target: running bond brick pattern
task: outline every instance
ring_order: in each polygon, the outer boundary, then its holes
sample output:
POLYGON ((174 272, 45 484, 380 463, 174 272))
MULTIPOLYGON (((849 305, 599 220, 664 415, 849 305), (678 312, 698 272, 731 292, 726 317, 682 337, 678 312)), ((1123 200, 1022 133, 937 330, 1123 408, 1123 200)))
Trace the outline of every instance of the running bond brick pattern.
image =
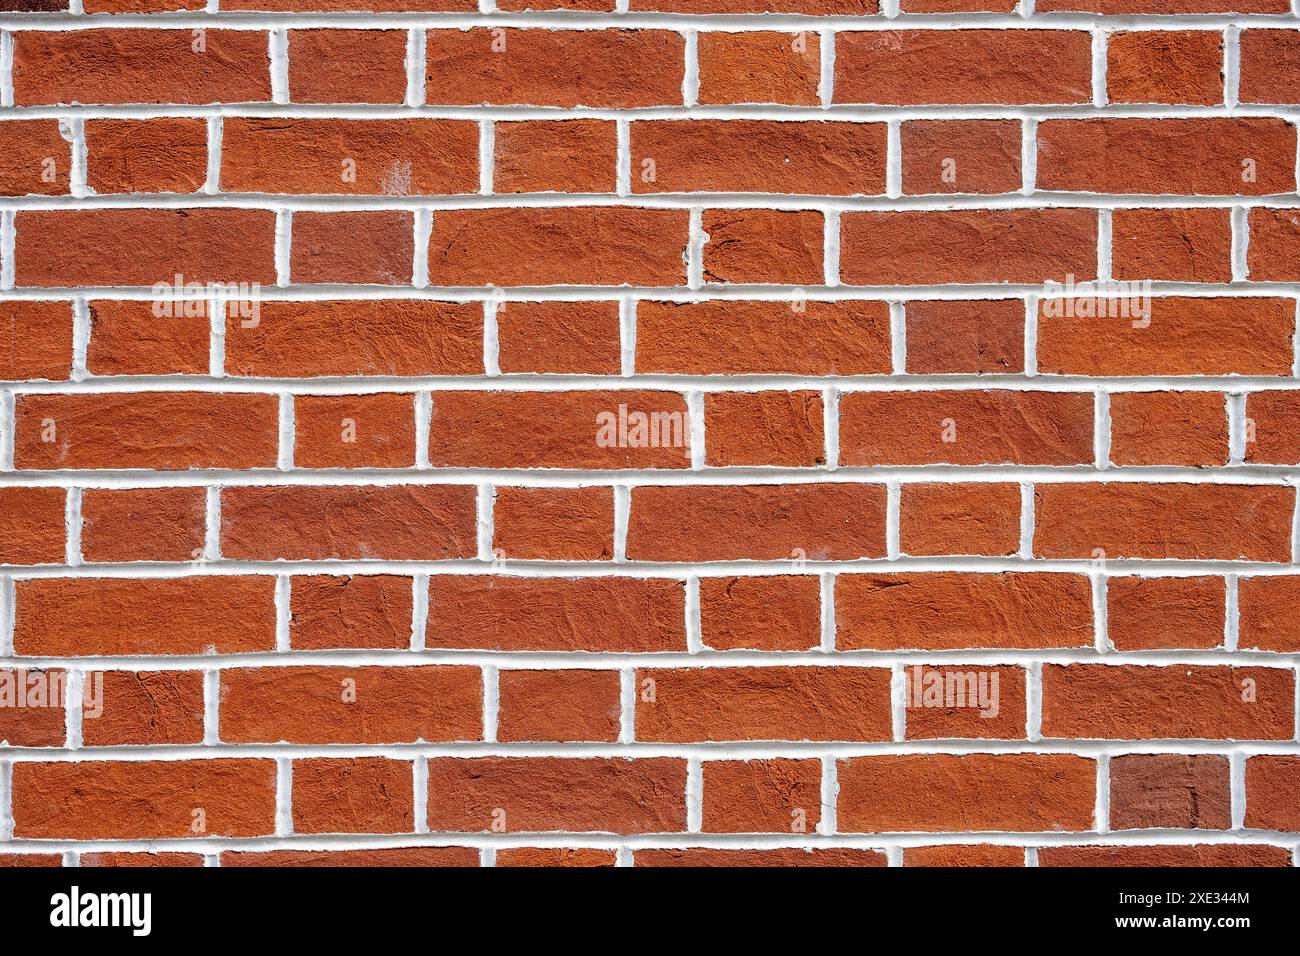
POLYGON ((1283 0, 743 0, 0 0, 0 865, 413 866, 1283 866, 1300 864, 1300 335, 1300 4, 1283 0))

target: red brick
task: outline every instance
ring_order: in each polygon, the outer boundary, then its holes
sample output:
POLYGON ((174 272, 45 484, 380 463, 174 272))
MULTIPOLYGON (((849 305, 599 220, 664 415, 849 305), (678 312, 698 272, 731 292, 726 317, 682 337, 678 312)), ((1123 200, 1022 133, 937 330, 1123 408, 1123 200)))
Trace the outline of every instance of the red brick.
POLYGON ((413 214, 401 211, 371 211, 367 212, 297 212, 293 214, 290 268, 293 283, 334 283, 406 285, 411 282, 414 256, 413 214))
POLYGON ((431 648, 489 649, 517 651, 665 652, 685 650, 684 586, 681 581, 612 577, 576 578, 533 578, 437 575, 431 577, 427 645, 431 648))
POLYGON ((17 105, 63 104, 125 104, 136 103, 185 104, 270 102, 271 96, 268 44, 266 31, 203 29, 201 39, 191 29, 104 29, 65 31, 21 31, 14 35, 13 68, 14 100, 17 105))
POLYGON ((204 488, 171 488, 107 489, 85 489, 82 494, 81 507, 82 524, 81 555, 90 563, 126 561, 160 561, 183 562, 196 560, 202 556, 205 541, 206 497, 204 488))
POLYGON ((1091 100, 1091 41, 1088 32, 1076 30, 963 30, 862 31, 837 34, 834 95, 835 103, 939 104, 1026 104, 1085 103, 1091 100))
MULTIPOLYGON (((311 29, 288 31, 288 72, 289 100, 294 103, 367 103, 400 104, 405 101, 407 86, 405 63, 408 34, 403 30, 375 30, 311 29)), ((358 0, 349 0, 347 6, 357 10, 364 5, 358 0)), ((413 8, 412 0, 406 0, 405 9, 413 8)))
POLYGON ((62 134, 59 121, 54 120, 7 120, 0 123, 0 196, 48 195, 67 195, 69 191, 69 177, 71 166, 71 143, 62 134))
POLYGON ((160 300, 154 302, 97 300, 88 304, 91 332, 87 350, 87 368, 93 375, 206 375, 209 370, 209 350, 211 327, 206 302, 196 315, 184 315, 185 308, 176 308, 177 303, 160 300))
POLYGON ((36 656, 109 656, 155 654, 245 653, 272 650, 275 638, 274 579, 266 576, 220 576, 149 580, 77 578, 71 579, 37 579, 17 582, 14 648, 18 654, 36 656))
POLYGON ((291 578, 290 597, 290 642, 293 648, 303 650, 325 650, 343 648, 378 648, 396 650, 408 648, 411 644, 413 587, 411 579, 394 575, 353 575, 347 576, 302 575, 291 578))
POLYGON ((1211 31, 1178 31, 1152 30, 1110 33, 1107 43, 1107 95, 1110 103, 1186 104, 1212 106, 1223 102, 1223 34, 1211 31))
POLYGON ((1093 456, 1093 399, 1091 394, 1014 391, 944 391, 920 392, 856 392, 843 395, 840 402, 840 435, 841 463, 851 465, 955 463, 968 465, 1005 463, 1055 465, 1091 463, 1093 456))
POLYGON ((906 194, 944 193, 972 193, 983 194, 1015 192, 1021 188, 1021 124, 1015 121, 968 120, 964 121, 911 121, 901 124, 902 182, 906 194))
POLYGON ((174 852, 107 852, 103 853, 79 853, 79 866, 84 867, 118 867, 143 868, 166 867, 204 867, 204 857, 198 854, 174 852))
POLYGON ((1248 13, 1285 13, 1288 9, 1285 0, 1209 0, 1042 0, 1041 4, 1036 6, 1036 12, 1081 11, 1114 15, 1137 14, 1248 13))
MULTIPOLYGON (((616 863, 616 851, 588 848, 563 849, 559 848, 527 847, 497 850, 494 866, 504 867, 613 867, 616 863)), ((518 0, 521 4, 530 0, 518 0)))
MULTIPOLYGON (((1281 29, 1247 29, 1242 32, 1240 39, 1241 53, 1239 95, 1241 103, 1274 103, 1289 104, 1297 102, 1297 90, 1300 86, 1300 31, 1281 29)), ((1279 8, 1268 12, 1286 13, 1286 5, 1279 0, 1267 5, 1279 8)))
POLYGON ((220 737, 227 743, 382 744, 471 740, 482 739, 482 683, 478 668, 453 666, 336 667, 297 667, 229 668, 221 672, 220 737), (271 700, 277 702, 274 709, 265 706, 271 700))
POLYGON ((690 464, 690 413, 680 393, 642 390, 595 391, 584 390, 568 392, 472 391, 435 392, 432 397, 429 460, 436 467, 616 469, 621 468, 687 468, 690 464))
POLYGON ((970 555, 1003 556, 1018 552, 1020 536, 1020 489, 1018 485, 1007 483, 974 483, 962 484, 910 483, 902 486, 900 498, 900 545, 902 553, 910 555, 970 555))
POLYGON ((688 212, 679 210, 609 207, 576 207, 568 208, 491 208, 436 211, 430 243, 429 283, 453 286, 510 285, 537 286, 565 284, 658 286, 682 284, 686 277, 683 256, 688 237, 688 212))
POLYGON ((765 465, 791 467, 814 467, 825 462, 822 397, 815 391, 770 391, 765 392, 707 393, 704 397, 706 464, 720 466, 765 465))
POLYGON ((716 650, 808 650, 819 646, 821 623, 820 583, 815 575, 756 575, 739 577, 703 578, 700 582, 700 612, 702 641, 706 647, 716 650))
POLYGON ((1030 209, 931 211, 849 212, 841 216, 841 281, 851 285, 889 285, 1063 281, 1071 274, 1078 280, 1092 279, 1096 271, 1097 213, 1089 209, 1046 208, 1030 209))
POLYGON ((1203 375, 1289 375, 1292 361, 1292 339, 1295 329, 1295 302, 1268 298, 1233 299, 1218 298, 1161 297, 1149 300, 1150 312, 1144 316, 1122 300, 1113 305, 1104 298, 1098 303, 1111 313, 1103 317, 1089 317, 1065 304, 1040 303, 1038 326, 1038 371, 1050 374, 1118 376, 1203 375))
POLYGON ((1248 269, 1251 280, 1293 282, 1300 281, 1300 225, 1300 208, 1255 208, 1248 212, 1249 241, 1248 252, 1248 269))
POLYGON ((153 392, 130 394, 25 395, 16 402, 15 464, 19 469, 113 469, 146 468, 161 470, 274 467, 277 453, 278 403, 272 395, 189 392, 153 392))
POLYGON ((148 286, 174 282, 175 275, 183 275, 185 282, 270 283, 274 281, 274 215, 270 210, 225 208, 173 209, 104 208, 19 211, 16 215, 15 267, 18 286, 148 286))
POLYGON ((1246 809, 1245 824, 1246 828, 1300 832, 1300 758, 1286 755, 1260 755, 1247 758, 1245 769, 1246 809))
POLYGON ((843 560, 884 556, 885 491, 882 485, 826 484, 704 486, 643 486, 632 489, 627 551, 630 559, 656 561, 763 560, 843 560))
POLYGON ((221 867, 409 867, 478 867, 480 863, 479 851, 473 848, 448 846, 409 847, 345 850, 226 851, 221 854, 221 867))
POLYGON ((229 317, 226 326, 226 367, 229 374, 242 377, 405 376, 466 375, 483 373, 481 309, 478 305, 409 300, 262 302, 257 320, 229 317))
POLYGON ((1150 846, 1117 845, 1113 846, 1056 846, 1040 848, 1038 858, 1040 867, 1113 867, 1122 866, 1145 867, 1227 867, 1290 866, 1289 852, 1280 847, 1244 844, 1194 845, 1165 845, 1150 846))
POLYGON ((1177 209, 1165 208, 1142 209, 1115 209, 1112 215, 1112 271, 1115 279, 1128 281, 1157 280, 1199 282, 1228 282, 1232 279, 1231 258, 1232 234, 1229 210, 1202 208, 1177 209))
POLYGON ((11 747, 63 747, 66 739, 66 702, 69 696, 67 672, 59 670, 15 669, 0 670, 0 742, 11 747))
POLYGON ((21 300, 0 301, 0 380, 13 381, 37 379, 66 380, 71 373, 72 353, 72 308, 69 302, 21 300))
POLYGON ((906 371, 916 374, 1016 373, 1024 369, 1024 342, 1025 306, 1019 299, 997 300, 945 300, 908 302, 905 306, 906 371))
POLYGON ((0 564, 28 565, 33 564, 62 564, 65 558, 67 490, 54 487, 7 487, 0 487, 0 564))
POLYGON ((1290 739, 1294 732, 1295 677, 1292 671, 1274 668, 1180 665, 1163 667, 1128 665, 1048 665, 1043 668, 1042 734, 1047 738, 1115 739, 1128 740, 1159 739, 1273 740, 1290 739))
POLYGON ((616 187, 617 139, 615 123, 594 120, 500 122, 494 125, 494 148, 493 191, 499 193, 546 192, 613 193, 616 187))
POLYGON ((910 739, 1024 739, 1026 735, 1026 674, 1024 668, 1015 666, 995 667, 958 664, 953 666, 910 665, 903 668, 905 692, 905 738, 910 739))
MULTIPOLYGON (((635 193, 669 192, 778 193, 829 195, 883 194, 885 187, 886 132, 884 124, 812 121, 742 120, 639 121, 631 124, 631 185, 635 193)), ((735 210, 719 214, 734 218, 735 210)))
POLYGON ((1231 825, 1231 803, 1228 758, 1220 755, 1150 754, 1120 754, 1110 760, 1110 826, 1117 830, 1163 828, 1186 829, 1228 829, 1231 825))
POLYGON ((377 757, 342 759, 321 758, 294 760, 292 768, 292 813, 294 833, 410 833, 414 827, 413 767, 411 762, 377 757))
POLYGON ((839 761, 838 827, 842 832, 941 831, 1079 831, 1092 829, 1095 783, 1095 761, 1074 755, 1021 753, 1017 754, 916 754, 860 757, 839 761))
POLYGON ((294 398, 294 423, 295 431, 294 466, 301 468, 412 468, 415 463, 415 396, 393 392, 365 395, 302 395, 294 398))
POLYGON ((620 700, 620 674, 613 670, 504 670, 499 673, 499 702, 497 739, 501 741, 590 741, 615 742, 619 736, 621 707, 620 700))
POLYGON ((474 832, 492 830, 495 824, 506 832, 539 832, 548 831, 629 833, 680 831, 685 829, 685 760, 673 758, 620 759, 616 758, 550 758, 489 757, 476 759, 434 758, 428 761, 430 830, 474 832))
POLYGON ((208 143, 207 124, 201 119, 159 117, 143 120, 93 119, 85 124, 87 158, 87 185, 97 194, 160 192, 192 193, 200 190, 207 178, 208 143))
POLYGON ((478 185, 478 126, 474 122, 412 118, 383 120, 225 118, 222 136, 221 186, 225 192, 388 195, 401 196, 476 192, 478 185))
POLYGON ((618 305, 612 302, 543 302, 502 303, 497 309, 498 365, 502 373, 618 374, 621 366, 620 323, 618 305))
POLYGON ((1045 120, 1038 127, 1037 187, 1044 190, 1131 194, 1228 195, 1260 195, 1295 191, 1296 128, 1279 118, 1220 118, 1186 119, 1107 118, 1080 120, 1067 119, 1045 120))
POLYGON ((1082 575, 1065 574, 940 572, 895 574, 843 574, 836 578, 837 643, 842 650, 919 648, 945 650, 968 648, 1044 648, 1092 646, 1091 586, 1082 575))
POLYGON ((806 666, 802 667, 735 667, 639 669, 636 673, 636 738, 641 741, 682 743, 755 740, 876 741, 890 738, 890 673, 884 668, 806 666))
POLYGON ((689 374, 731 374, 858 375, 887 373, 890 369, 888 307, 882 302, 836 302, 794 301, 790 303, 714 300, 687 304, 640 301, 637 308, 636 370, 640 373, 689 374))
POLYGON ((821 285, 823 280, 824 219, 821 212, 754 209, 704 210, 702 224, 706 240, 702 253, 703 278, 707 283, 821 285))
POLYGON ((428 30, 426 36, 426 102, 444 105, 518 104, 560 107, 628 108, 681 104, 684 63, 684 40, 680 34, 665 30, 572 30, 481 28, 469 30, 428 30))
POLYGON ((1214 392, 1135 392, 1113 394, 1110 399, 1111 433, 1110 461, 1118 465, 1156 465, 1207 466, 1226 465, 1228 457, 1228 418, 1223 394, 1214 392))
MULTIPOLYGON (((204 0, 83 0, 83 12, 88 13, 168 13, 182 10, 201 11, 205 6, 204 0)), ((174 854, 164 854, 169 857, 174 854)))
POLYGON ((962 845, 946 844, 926 847, 908 847, 903 850, 903 865, 909 867, 1021 867, 1025 865, 1025 850, 1016 846, 984 845, 962 845))
POLYGON ((441 485, 392 486, 234 487, 222 490, 221 555, 238 560, 319 560, 338 559, 433 560, 471 556, 475 550, 475 490, 469 487, 441 485))
MULTIPOLYGON (((19 867, 50 868, 63 866, 63 854, 43 854, 24 852, 0 854, 0 868, 15 868, 19 867)), ((34 3, 42 3, 46 0, 30 0, 34 3)))
POLYGON ((1300 623, 1295 612, 1300 596, 1300 577, 1286 575, 1247 577, 1239 579, 1239 646, 1244 649, 1258 649, 1281 652, 1300 652, 1300 623))
POLYGON ((1107 579, 1108 636, 1118 650, 1179 649, 1215 649, 1223 643, 1226 609, 1225 579, 1216 577, 1166 577, 1112 576, 1107 579))
POLYGON ((1278 487, 1164 483, 1142 484, 1124 482, 1109 484, 1039 484, 1035 490, 1034 554, 1044 557, 1288 561, 1290 556, 1290 525, 1296 497, 1292 490, 1278 487))
POLYGON ((799 106, 815 106, 819 104, 820 62, 820 36, 814 30, 791 33, 760 31, 737 32, 707 31, 698 35, 698 99, 701 104, 769 103, 799 106))
POLYGON ((1293 464, 1300 462, 1300 391, 1263 391, 1249 394, 1246 399, 1246 434, 1245 459, 1252 463, 1293 464))
POLYGON ((710 760, 702 763, 702 832, 743 833, 814 833, 821 819, 821 760, 773 758, 757 760, 710 760))
POLYGON ((87 673, 84 678, 82 733, 84 745, 91 746, 186 744, 202 744, 204 736, 204 700, 203 675, 196 671, 110 671, 103 673, 87 673), (102 679, 102 712, 95 715, 93 706, 93 684, 102 679))
POLYGON ((613 556, 614 510, 613 494, 609 488, 595 487, 561 488, 498 487, 495 491, 493 548, 509 559, 610 561, 613 556))
POLYGON ((34 763, 22 762, 14 764, 12 786, 14 836, 21 839, 146 839, 209 836, 248 837, 272 835, 275 824, 275 762, 264 759, 177 760, 34 763))

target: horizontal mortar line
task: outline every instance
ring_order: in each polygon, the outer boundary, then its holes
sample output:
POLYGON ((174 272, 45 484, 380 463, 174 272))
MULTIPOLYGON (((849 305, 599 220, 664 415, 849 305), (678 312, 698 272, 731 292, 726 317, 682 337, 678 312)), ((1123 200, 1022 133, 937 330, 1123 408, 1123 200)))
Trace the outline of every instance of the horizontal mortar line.
MULTIPOLYGON (((616 301, 628 297, 640 300, 688 303, 719 300, 730 301, 902 301, 937 299, 952 300, 1036 297, 1065 298, 1064 292, 1038 283, 966 283, 895 285, 872 285, 708 284, 697 290, 674 285, 650 286, 553 285, 549 286, 431 286, 427 287, 330 284, 273 286, 269 283, 257 286, 256 297, 258 302, 277 301, 309 302, 342 299, 360 301, 396 299, 449 302, 590 301, 616 301)), ((1193 283, 1189 282, 1153 281, 1129 286, 1156 297, 1188 297, 1285 298, 1300 299, 1300 282, 1193 283)), ((32 286, 0 291, 0 300, 118 299, 153 302, 159 297, 150 286, 32 286)), ((236 274, 222 281, 237 283, 242 279, 236 274)), ((171 282, 175 276, 165 276, 160 281, 171 282)))
POLYGON ((243 102, 124 104, 37 103, 17 104, 0 109, 0 118, 95 118, 242 117, 344 119, 448 119, 501 121, 576 118, 618 120, 754 119, 867 122, 918 119, 1088 119, 1111 118, 1188 119, 1261 117, 1300 120, 1300 103, 1253 103, 1237 105, 1152 104, 1032 103, 952 103, 906 104, 840 102, 817 107, 775 103, 729 104, 664 104, 648 106, 558 106, 542 104, 348 104, 275 103, 268 101, 243 102))
POLYGON ((641 561, 603 562, 481 561, 477 559, 415 560, 276 560, 260 561, 220 560, 215 562, 57 565, 0 565, 0 572, 20 581, 49 578, 173 579, 194 576, 309 574, 359 575, 391 573, 445 575, 493 575, 540 578, 580 578, 606 576, 683 580, 691 576, 733 576, 818 573, 861 574, 962 572, 971 573, 1034 572, 1115 576, 1138 575, 1176 577, 1227 574, 1248 576, 1297 574, 1300 565, 1243 560, 1166 559, 1108 559, 1104 562, 1084 559, 957 558, 903 557, 836 561, 758 560, 731 560, 684 562, 655 562, 641 561))
POLYGON ((1300 741, 1231 742, 1216 740, 1147 740, 1135 741, 1079 740, 1052 741, 932 740, 921 739, 902 742, 739 742, 676 744, 631 742, 619 744, 535 743, 508 744, 485 742, 355 745, 224 744, 195 746, 124 746, 74 749, 0 747, 0 759, 21 763, 69 763, 175 761, 202 759, 255 759, 333 757, 389 757, 393 759, 503 757, 619 759, 623 758, 744 759, 769 756, 849 758, 896 755, 1034 754, 1071 755, 1087 758, 1103 755, 1166 753, 1201 754, 1300 755, 1300 741))
MULTIPOLYGON (((990 374, 791 375, 679 375, 644 373, 630 376, 508 373, 499 375, 388 376, 368 375, 307 378, 176 376, 93 376, 79 381, 2 381, 0 386, 16 395, 91 395, 188 392, 193 393, 246 394, 347 395, 433 391, 534 393, 539 392, 594 391, 740 392, 818 390, 832 386, 846 393, 877 393, 955 391, 1012 391, 1065 394, 1094 393, 1098 388, 1113 393, 1164 391, 1202 391, 1243 393, 1300 389, 1300 379, 1292 377, 1230 376, 1110 376, 990 374)), ((1254 469, 1273 466, 1232 465, 1254 469)))
MULTIPOLYGON (((30 212, 39 211, 121 209, 224 209, 312 211, 401 211, 434 210, 436 229, 438 212, 485 209, 538 209, 619 208, 687 211, 702 206, 708 209, 766 209, 859 212, 1098 209, 1167 207, 1232 208, 1289 208, 1300 206, 1300 194, 1289 193, 1255 196, 1108 195, 1079 192, 1010 193, 991 195, 962 194, 891 197, 883 196, 824 196, 765 193, 696 192, 692 193, 650 193, 631 195, 567 193, 473 194, 401 196, 303 195, 274 193, 142 194, 0 198, 0 208, 30 212)), ((24 223, 18 220, 19 235, 24 223)))
POLYGON ((1212 13, 1196 14, 1105 15, 1076 12, 1037 12, 1028 17, 996 13, 900 13, 892 18, 879 15, 821 15, 790 13, 706 14, 638 12, 534 11, 477 13, 455 12, 386 13, 372 12, 287 13, 250 11, 180 11, 154 14, 70 14, 66 12, 0 15, 0 29, 52 31, 103 28, 163 27, 209 27, 247 30, 329 26, 356 28, 455 28, 505 26, 587 30, 609 28, 658 28, 674 30, 723 30, 830 29, 848 32, 890 31, 905 28, 948 30, 970 28, 1010 30, 1043 29, 1140 29, 1184 28, 1221 29, 1231 25, 1289 27, 1298 23, 1295 13, 1263 14, 1212 13))
POLYGON ((971 831, 809 834, 805 835, 749 833, 745 834, 672 832, 626 835, 586 831, 557 831, 505 833, 440 831, 418 834, 313 834, 284 837, 228 837, 137 840, 89 839, 16 839, 0 842, 0 851, 42 853, 71 852, 188 852, 206 854, 225 852, 291 850, 343 850, 439 847, 544 848, 582 848, 615 850, 690 849, 776 850, 783 849, 868 849, 905 848, 941 845, 987 844, 1018 847, 1069 846, 1223 845, 1265 844, 1293 850, 1299 841, 1296 834, 1254 829, 1218 830, 1158 829, 1100 833, 1092 830, 1066 831, 971 831))
POLYGON ((504 670, 627 669, 709 669, 785 667, 849 667, 888 670, 894 666, 1027 667, 1036 664, 1087 664, 1103 666, 1246 666, 1288 670, 1300 665, 1300 655, 1250 650, 1171 650, 1098 652, 1092 645, 1073 648, 928 650, 922 649, 806 651, 704 651, 694 652, 508 651, 425 648, 421 650, 294 650, 282 652, 188 655, 135 655, 59 657, 49 655, 0 657, 0 668, 73 670, 88 673, 111 670, 138 671, 216 670, 276 667, 420 667, 437 666, 492 667, 504 670))
POLYGON ((918 483, 963 481, 1108 484, 1121 483, 1288 486, 1300 475, 1296 466, 1235 465, 1213 468, 1137 466, 1100 469, 1091 464, 1074 466, 938 465, 880 466, 793 469, 785 468, 730 467, 699 469, 637 469, 583 470, 527 468, 337 469, 277 469, 161 471, 141 470, 17 470, 0 472, 0 486, 111 487, 191 487, 215 485, 221 487, 455 485, 490 483, 510 486, 555 487, 627 485, 633 487, 769 485, 843 483, 880 484, 890 481, 918 483))

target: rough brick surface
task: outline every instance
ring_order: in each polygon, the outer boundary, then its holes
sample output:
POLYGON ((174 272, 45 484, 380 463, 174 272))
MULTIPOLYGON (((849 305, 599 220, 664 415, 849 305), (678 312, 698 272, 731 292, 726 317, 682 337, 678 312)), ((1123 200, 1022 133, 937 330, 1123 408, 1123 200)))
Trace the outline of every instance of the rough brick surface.
POLYGON ((495 0, 0 0, 0 865, 281 867, 1293 866, 1299 862, 1300 386, 1299 11, 1280 0, 495 0))

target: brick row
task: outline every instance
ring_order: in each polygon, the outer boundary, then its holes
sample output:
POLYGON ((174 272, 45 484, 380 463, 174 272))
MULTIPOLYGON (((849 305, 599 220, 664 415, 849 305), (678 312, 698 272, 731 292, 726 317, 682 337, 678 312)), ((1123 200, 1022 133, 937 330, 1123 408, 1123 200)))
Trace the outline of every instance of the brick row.
MULTIPOLYGON (((226 758, 178 763, 170 761, 57 763, 18 762, 13 772, 14 834, 21 838, 117 839, 269 836, 275 821, 275 762, 263 758, 226 758), (121 794, 128 776, 136 795, 133 812, 124 815, 121 794), (94 788, 76 788, 77 778, 95 782, 94 788)), ((1068 754, 971 754, 872 755, 838 760, 837 824, 842 833, 1014 831, 1031 832, 1087 831, 1094 827, 1096 760, 1068 754)), ((670 833, 685 831, 685 761, 677 758, 432 758, 428 758, 428 828, 434 832, 552 832, 670 833), (565 800, 564 781, 582 781, 582 801, 565 800)), ((296 833, 411 833, 414 829, 414 786, 411 760, 364 758, 299 758, 293 761, 293 820, 296 833), (335 796, 344 787, 358 799, 341 803, 335 796)), ((1112 758, 1110 822, 1118 829, 1226 829, 1230 807, 1226 756, 1131 755, 1112 758)), ((777 758, 745 761, 706 760, 702 768, 702 832, 809 833, 820 820, 820 761, 777 758)), ((1246 761, 1246 826, 1293 832, 1300 826, 1293 799, 1300 782, 1300 761, 1288 756, 1255 756, 1246 761)), ((1141 855, 1137 848, 1055 848, 1060 864, 1108 853, 1141 855)), ((909 865, 951 865, 955 857, 918 852, 909 865)), ((1268 859, 1264 849, 1235 846, 1244 859, 1268 859)), ((1213 860, 1230 849, 1210 847, 1191 859, 1213 860)), ((1164 847, 1174 861, 1194 847, 1164 847)))

